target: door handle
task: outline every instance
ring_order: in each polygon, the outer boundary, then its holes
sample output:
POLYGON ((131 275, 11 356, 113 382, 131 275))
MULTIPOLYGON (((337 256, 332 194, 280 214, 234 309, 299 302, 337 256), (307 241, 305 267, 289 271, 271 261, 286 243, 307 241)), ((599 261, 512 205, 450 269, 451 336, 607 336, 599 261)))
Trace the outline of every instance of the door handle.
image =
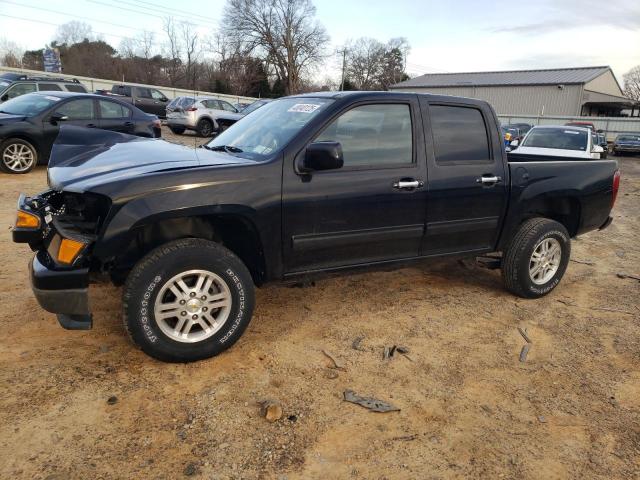
POLYGON ((134 123, 130 122, 125 122, 124 125, 128 127, 130 127, 134 126, 134 123))
POLYGON ((424 186, 424 182, 417 180, 412 179, 408 179, 406 180, 402 180, 398 181, 393 184, 393 188, 398 189, 415 189, 424 186))
POLYGON ((478 183, 482 183, 484 185, 493 185, 502 181, 502 179, 500 176, 490 175, 484 175, 476 179, 477 184, 478 183))
POLYGON ((92 123, 88 124, 85 126, 88 128, 97 128, 97 125, 96 125, 92 123))

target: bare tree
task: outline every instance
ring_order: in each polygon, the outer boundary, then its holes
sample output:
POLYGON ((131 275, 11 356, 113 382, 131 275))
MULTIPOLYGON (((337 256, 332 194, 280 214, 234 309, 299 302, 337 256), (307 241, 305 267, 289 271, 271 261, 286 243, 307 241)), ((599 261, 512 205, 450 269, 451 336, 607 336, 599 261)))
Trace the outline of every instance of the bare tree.
POLYGON ((21 60, 25 50, 16 43, 5 38, 0 38, 0 65, 8 67, 18 68, 22 66, 21 64, 21 60))
POLYGON ((55 34, 54 39, 58 44, 72 45, 81 42, 86 39, 91 41, 94 37, 92 27, 88 24, 84 22, 74 20, 66 23, 59 26, 55 34))
POLYGON ((195 89, 196 80, 198 65, 198 60, 200 53, 200 47, 198 34, 193 24, 188 22, 180 22, 180 41, 182 42, 185 59, 184 68, 184 73, 187 83, 186 87, 195 89))
POLYGON ((324 58, 323 51, 328 39, 325 29, 315 20, 316 9, 310 0, 228 0, 224 10, 222 29, 223 33, 244 50, 257 54, 264 61, 274 66, 276 74, 288 94, 298 92, 302 82, 302 76, 318 64, 324 58))
POLYGON ((360 90, 370 90, 378 88, 379 80, 383 67, 383 60, 386 52, 384 44, 377 40, 372 38, 361 38, 347 45, 347 62, 346 75, 360 90))
POLYGON ((165 56, 169 59, 167 67, 167 74, 173 86, 176 86, 180 75, 182 50, 178 28, 174 20, 170 18, 165 18, 163 28, 167 38, 163 48, 165 56))
POLYGON ((624 92, 625 96, 635 101, 636 102, 640 102, 640 65, 633 67, 633 68, 623 75, 624 87, 624 92))

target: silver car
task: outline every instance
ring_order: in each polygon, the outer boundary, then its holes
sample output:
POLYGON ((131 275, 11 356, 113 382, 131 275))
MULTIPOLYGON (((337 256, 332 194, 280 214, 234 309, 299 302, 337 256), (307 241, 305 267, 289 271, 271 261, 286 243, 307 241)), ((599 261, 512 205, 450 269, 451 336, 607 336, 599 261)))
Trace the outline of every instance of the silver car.
POLYGON ((238 112, 236 108, 228 102, 210 97, 192 97, 185 96, 178 97, 168 104, 166 108, 167 116, 167 124, 172 132, 176 134, 182 134, 186 130, 194 130, 199 136, 208 137, 218 133, 223 130, 230 124, 242 117, 238 112))

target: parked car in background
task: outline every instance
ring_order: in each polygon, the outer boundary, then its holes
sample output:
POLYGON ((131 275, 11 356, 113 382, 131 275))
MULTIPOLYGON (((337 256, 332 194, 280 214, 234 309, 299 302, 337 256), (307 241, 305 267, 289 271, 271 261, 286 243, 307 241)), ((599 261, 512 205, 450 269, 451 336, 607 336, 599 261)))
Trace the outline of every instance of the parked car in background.
POLYGON ((144 112, 156 115, 161 118, 166 118, 166 107, 170 100, 160 90, 145 86, 123 85, 115 85, 109 90, 97 90, 96 93, 100 95, 115 96, 120 100, 134 105, 144 112))
POLYGON ((520 133, 521 137, 521 138, 517 140, 522 140, 522 139, 531 128, 533 128, 533 125, 526 123, 509 123, 511 124, 502 125, 505 127, 511 129, 518 129, 520 133))
POLYGON ((22 74, 10 73, 5 73, 0 76, 0 103, 4 102, 25 94, 41 91, 63 91, 79 93, 87 93, 87 89, 77 80, 69 80, 61 78, 47 77, 46 76, 40 77, 30 76, 22 74))
POLYGON ((595 136, 589 128, 566 126, 536 126, 531 129, 524 138, 521 143, 517 144, 517 153, 520 155, 526 155, 552 157, 571 157, 587 159, 599 159, 604 149, 596 143, 595 136))
POLYGON ((506 151, 510 151, 512 142, 516 145, 522 138, 520 130, 517 128, 512 128, 508 126, 501 126, 500 129, 505 147, 506 151))
POLYGON ((234 108, 239 112, 241 111, 250 105, 252 104, 249 102, 238 102, 233 104, 234 108))
POLYGON ((622 134, 617 137, 613 143, 612 150, 615 155, 621 155, 629 153, 632 154, 640 154, 640 134, 622 134))
POLYGON ((600 158, 605 159, 607 158, 609 149, 607 139, 606 141, 606 136, 604 132, 597 132, 596 135, 596 143, 603 148, 603 152, 601 153, 600 158))
POLYGON ((226 112, 221 114, 217 116, 217 122, 221 125, 223 130, 235 123, 242 118, 265 105, 274 100, 270 99, 262 99, 254 102, 249 105, 242 110, 237 114, 226 112))
POLYGON ((171 131, 176 134, 181 134, 188 130, 192 130, 202 137, 209 137, 222 131, 241 117, 236 108, 228 102, 210 97, 186 97, 178 97, 167 106, 167 124, 171 131))
POLYGON ((160 137, 161 133, 160 121, 156 116, 145 113, 133 106, 117 100, 96 95, 65 92, 40 92, 19 96, 0 105, 0 170, 9 173, 28 173, 39 163, 47 162, 61 125, 65 124, 110 130, 145 137, 160 137))
MULTIPOLYGON (((500 143, 495 112, 486 101, 448 96, 387 92, 324 92, 282 98, 266 105, 198 149, 143 139, 122 144, 115 138, 104 139, 101 148, 76 149, 76 144, 60 139, 49 168, 49 190, 32 197, 20 195, 13 239, 36 252, 28 267, 35 298, 45 310, 56 313, 60 325, 71 330, 92 328, 89 294, 90 279, 110 278, 123 284, 123 320, 132 339, 146 353, 164 361, 189 362, 217 355, 238 340, 249 324, 255 303, 254 286, 360 269, 400 267, 438 257, 484 255, 485 266, 501 269, 506 289, 524 298, 541 298, 558 286, 569 264, 572 237, 609 226, 620 179, 616 161, 581 162, 569 157, 552 162, 511 160, 500 143), (112 168, 114 160, 123 166, 115 173, 112 168)), ((562 294, 571 295, 571 285, 562 294)))

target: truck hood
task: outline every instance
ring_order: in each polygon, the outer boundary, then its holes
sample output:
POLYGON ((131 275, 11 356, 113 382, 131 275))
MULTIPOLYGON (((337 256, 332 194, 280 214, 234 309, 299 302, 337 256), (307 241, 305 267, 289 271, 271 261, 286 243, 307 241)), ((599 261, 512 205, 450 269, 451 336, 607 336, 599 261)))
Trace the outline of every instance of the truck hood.
POLYGON ((49 162, 48 173, 48 181, 50 189, 83 192, 96 186, 117 181, 126 181, 146 174, 207 166, 225 165, 252 162, 223 152, 214 152, 171 143, 162 140, 143 138, 110 131, 69 126, 63 126, 53 147, 49 162))
POLYGON ((535 155, 548 156, 569 157, 589 159, 592 158, 590 153, 585 151, 578 150, 558 149, 547 148, 531 147, 520 146, 511 152, 521 154, 535 155))

